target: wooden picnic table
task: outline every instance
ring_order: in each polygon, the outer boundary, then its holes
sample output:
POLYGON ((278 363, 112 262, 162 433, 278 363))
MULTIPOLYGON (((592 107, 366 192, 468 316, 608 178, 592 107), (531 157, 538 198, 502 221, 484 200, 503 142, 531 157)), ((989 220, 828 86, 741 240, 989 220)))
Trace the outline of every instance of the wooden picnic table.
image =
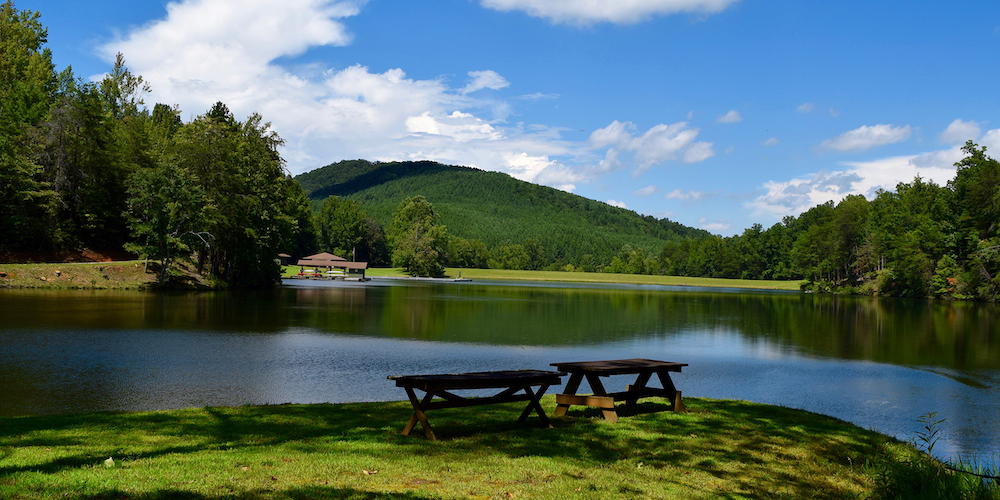
POLYGON ((565 415, 571 405, 601 407, 604 418, 611 422, 618 422, 618 417, 615 408, 615 401, 626 401, 626 405, 634 405, 637 399, 648 397, 662 397, 671 402, 674 411, 685 411, 681 397, 681 392, 676 389, 668 372, 681 372, 681 368, 688 364, 637 358, 633 359, 598 361, 550 363, 559 370, 569 373, 570 377, 562 394, 556 395, 557 406, 554 416, 565 415), (607 393, 599 377, 624 374, 637 374, 636 381, 623 392, 607 393), (577 395, 576 393, 585 376, 594 394, 590 395, 577 395), (654 373, 660 381, 663 388, 648 387, 647 384, 654 373))
POLYGON ((537 413, 544 426, 549 426, 549 420, 539 402, 550 385, 561 385, 561 378, 565 373, 537 370, 510 370, 505 371, 399 376, 389 376, 388 379, 396 381, 396 387, 404 387, 414 411, 408 423, 402 432, 404 436, 408 435, 419 421, 427 438, 432 440, 436 439, 424 412, 433 409, 462 407, 511 402, 528 401, 528 405, 519 417, 518 422, 525 422, 533 410, 537 413), (472 389, 503 389, 492 396, 464 398, 450 391, 472 389), (426 393, 422 400, 418 398, 415 392, 418 388, 426 393))

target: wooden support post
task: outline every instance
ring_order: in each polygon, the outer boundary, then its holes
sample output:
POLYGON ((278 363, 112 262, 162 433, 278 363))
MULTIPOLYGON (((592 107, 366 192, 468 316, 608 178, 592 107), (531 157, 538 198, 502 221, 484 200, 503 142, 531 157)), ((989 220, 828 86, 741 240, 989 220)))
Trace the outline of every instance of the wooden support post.
MULTIPOLYGON (((580 372, 574 372, 570 377, 564 389, 564 394, 575 394, 583 378, 583 374, 580 372)), ((559 402, 553 416, 562 416, 566 414, 571 404, 559 402)), ((558 395, 557 397, 557 403, 558 401, 558 395)))
POLYGON ((419 401, 411 387, 406 387, 405 390, 414 409, 414 413, 406 427, 402 433, 406 437, 415 425, 418 420, 422 426, 426 437, 431 440, 437 440, 430 426, 426 416, 422 409, 425 404, 430 402, 433 398, 433 392, 428 392, 425 397, 423 403, 419 401))

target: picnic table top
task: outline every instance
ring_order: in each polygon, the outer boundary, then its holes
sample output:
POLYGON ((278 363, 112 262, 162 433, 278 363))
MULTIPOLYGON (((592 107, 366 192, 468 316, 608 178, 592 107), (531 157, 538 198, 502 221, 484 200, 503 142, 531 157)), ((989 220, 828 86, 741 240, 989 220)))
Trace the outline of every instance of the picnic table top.
POLYGON ((680 372, 682 367, 689 364, 637 358, 633 359, 574 362, 563 362, 550 364, 561 371, 574 372, 582 372, 606 375, 637 373, 645 371, 650 372, 662 370, 680 372))
POLYGON ((390 376, 386 378, 396 381, 396 387, 413 387, 425 390, 430 389, 444 390, 449 389, 471 389, 504 388, 519 386, 546 385, 561 385, 561 378, 565 373, 540 370, 507 370, 503 371, 476 372, 466 373, 390 376))

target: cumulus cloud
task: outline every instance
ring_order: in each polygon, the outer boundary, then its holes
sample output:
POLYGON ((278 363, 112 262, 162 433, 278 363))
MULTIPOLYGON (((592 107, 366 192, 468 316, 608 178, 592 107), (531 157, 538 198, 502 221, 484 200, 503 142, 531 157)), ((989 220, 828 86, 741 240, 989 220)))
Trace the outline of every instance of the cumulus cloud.
MULTIPOLYGON (((282 153, 293 175, 344 158, 366 158, 374 160, 431 160, 509 173, 517 178, 571 191, 600 173, 586 167, 573 168, 561 159, 594 154, 588 144, 561 140, 558 129, 541 125, 509 126, 495 119, 510 112, 504 101, 476 99, 476 91, 509 87, 505 77, 489 69, 470 71, 462 86, 452 88, 443 77, 423 80, 408 77, 402 67, 375 72, 362 65, 327 69, 318 65, 287 67, 280 62, 318 46, 344 46, 353 38, 341 21, 360 12, 364 0, 288 0, 279 9, 267 0, 182 0, 167 4, 165 18, 135 28, 98 49, 109 62, 122 51, 131 70, 151 83, 153 91, 146 101, 180 105, 186 118, 206 112, 216 101, 223 101, 238 118, 259 111, 287 142, 282 153), (493 120, 480 115, 482 110, 492 111, 493 120)), ((525 96, 525 100, 552 99, 558 95, 537 93, 525 96)))
POLYGON ((1000 129, 994 129, 985 133, 983 137, 978 141, 978 145, 987 147, 987 154, 994 158, 1000 157, 997 152, 1000 152, 1000 129))
POLYGON ((605 202, 609 205, 620 208, 627 209, 626 203, 624 202, 618 201, 611 199, 610 199, 605 202))
POLYGON ((632 122, 620 122, 616 120, 608 126, 593 132, 589 139, 590 148, 597 149, 610 147, 608 154, 599 167, 622 166, 618 158, 619 152, 631 152, 638 167, 633 171, 633 175, 639 175, 655 165, 679 159, 686 163, 695 163, 700 162, 714 155, 711 143, 695 141, 700 129, 691 129, 685 121, 668 125, 658 124, 639 136, 634 134, 636 127, 632 122))
POLYGON ((796 108, 797 112, 802 113, 808 113, 814 110, 815 108, 815 104, 810 102, 807 102, 802 104, 796 108))
POLYGON ((731 110, 724 115, 719 116, 717 119, 717 123, 734 123, 742 121, 742 118, 739 112, 735 110, 731 110))
POLYGON ((766 140, 762 141, 761 144, 763 146, 773 146, 778 144, 781 142, 775 137, 771 137, 766 140))
POLYGON ((590 0, 586 1, 570 0, 480 0, 484 7, 506 12, 511 11, 522 11, 531 16, 547 19, 553 22, 583 25, 605 22, 620 24, 634 24, 658 15, 670 15, 684 12, 707 13, 717 13, 739 0, 590 0))
POLYGON ((471 71, 467 73, 472 79, 467 86, 462 89, 459 93, 466 94, 487 88, 495 90, 508 87, 509 83, 506 79, 494 71, 489 70, 483 71, 471 71))
POLYGON ((825 149, 830 149, 838 151, 866 150, 874 147, 906 141, 911 135, 911 126, 897 127, 885 124, 871 126, 863 126, 844 133, 837 137, 823 141, 820 146, 825 149))
POLYGON ((956 119, 948 125, 948 126, 940 135, 940 139, 944 142, 951 145, 962 145, 968 140, 972 140, 980 135, 980 128, 978 123, 973 121, 964 122, 960 119, 956 119))
POLYGON ((796 215, 816 205, 830 201, 838 202, 849 195, 858 194, 872 200, 879 189, 894 190, 899 182, 911 182, 919 175, 924 181, 932 181, 939 185, 945 185, 955 174, 954 163, 964 157, 959 147, 908 156, 900 156, 865 162, 844 162, 845 171, 824 171, 787 181, 769 181, 762 186, 763 194, 746 203, 755 216, 766 216, 776 220, 787 215, 796 215))

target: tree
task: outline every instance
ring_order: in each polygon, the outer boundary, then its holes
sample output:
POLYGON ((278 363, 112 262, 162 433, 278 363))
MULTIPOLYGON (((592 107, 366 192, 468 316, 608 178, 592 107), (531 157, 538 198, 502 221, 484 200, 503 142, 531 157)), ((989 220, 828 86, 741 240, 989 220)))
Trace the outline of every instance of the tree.
POLYGON ((163 163, 152 169, 142 169, 132 174, 127 181, 128 191, 127 209, 125 214, 131 233, 133 241, 124 246, 130 252, 160 261, 159 285, 164 283, 171 265, 176 256, 189 254, 194 243, 208 248, 213 240, 211 234, 205 231, 212 207, 206 204, 205 194, 193 175, 174 163, 163 163))
POLYGON ((392 262, 394 266, 403 267, 406 272, 414 276, 428 276, 439 277, 444 275, 444 259, 446 251, 448 235, 445 226, 437 225, 438 215, 435 211, 432 204, 420 195, 402 201, 395 212, 388 236, 392 249, 392 262))
POLYGON ((0 112, 0 249, 23 248, 45 242, 52 233, 57 207, 57 198, 49 184, 40 179, 41 169, 33 157, 32 146, 27 136, 29 129, 43 120, 51 106, 58 84, 49 49, 43 48, 47 40, 47 31, 38 20, 38 12, 17 11, 10 0, 0 4, 0 112))
POLYGON ((316 218, 320 245, 323 249, 339 256, 351 259, 355 254, 357 249, 364 243, 367 231, 366 216, 358 201, 332 196, 327 198, 321 203, 316 218))
POLYGON ((225 117, 200 116, 177 131, 168 154, 196 177, 208 200, 216 209, 209 229, 215 241, 211 249, 201 250, 199 264, 209 263, 211 274, 235 287, 252 288, 270 286, 281 277, 274 259, 295 237, 300 228, 287 200, 290 179, 284 169, 284 162, 277 150, 284 142, 258 114, 252 114, 243 122, 232 120, 224 104, 217 103, 212 112, 223 112, 225 117))

